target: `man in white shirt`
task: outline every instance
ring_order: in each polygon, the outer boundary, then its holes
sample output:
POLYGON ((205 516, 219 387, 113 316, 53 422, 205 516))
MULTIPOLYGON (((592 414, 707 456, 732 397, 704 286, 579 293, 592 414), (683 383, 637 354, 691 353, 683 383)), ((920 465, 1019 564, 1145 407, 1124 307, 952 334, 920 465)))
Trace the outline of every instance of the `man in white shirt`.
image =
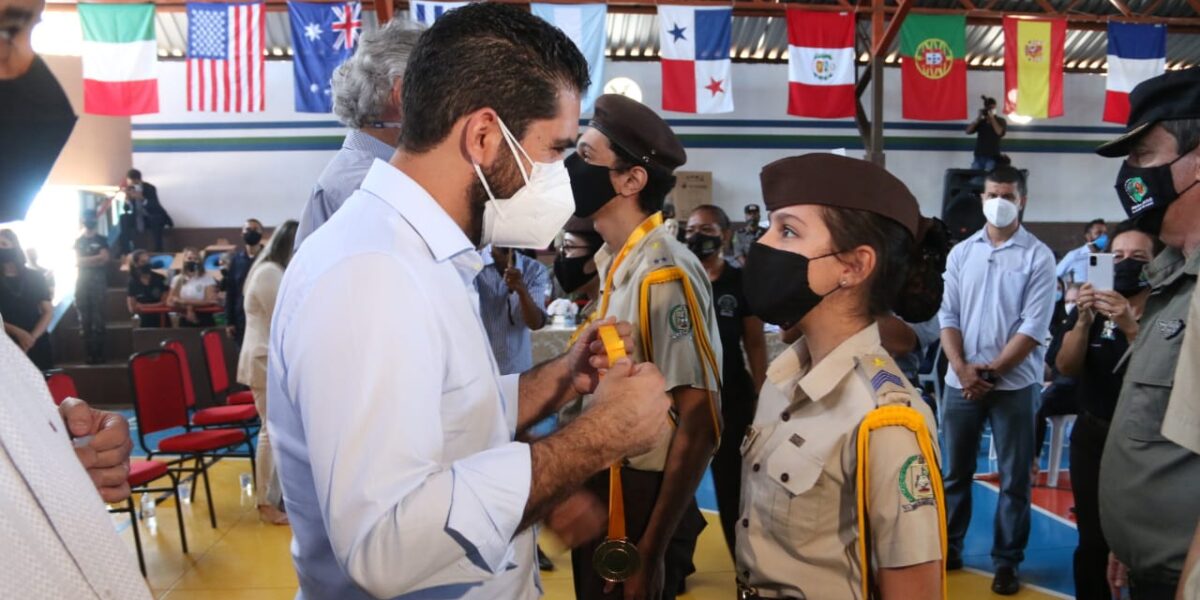
POLYGON ((578 134, 579 98, 589 84, 586 61, 564 33, 526 12, 507 5, 479 2, 446 14, 423 36, 410 58, 401 98, 407 114, 422 116, 403 121, 400 147, 389 164, 376 160, 358 192, 302 246, 285 273, 272 325, 268 372, 269 426, 294 535, 292 550, 303 598, 450 598, 522 600, 539 596, 532 528, 589 477, 622 457, 646 451, 667 431, 665 382, 654 366, 618 361, 597 386, 602 347, 593 325, 567 353, 522 375, 500 377, 482 325, 473 281, 483 266, 476 249, 490 241, 514 247, 512 240, 551 240, 573 208, 562 157, 578 134), (530 444, 514 441, 517 433, 593 388, 600 402, 568 427, 530 444))

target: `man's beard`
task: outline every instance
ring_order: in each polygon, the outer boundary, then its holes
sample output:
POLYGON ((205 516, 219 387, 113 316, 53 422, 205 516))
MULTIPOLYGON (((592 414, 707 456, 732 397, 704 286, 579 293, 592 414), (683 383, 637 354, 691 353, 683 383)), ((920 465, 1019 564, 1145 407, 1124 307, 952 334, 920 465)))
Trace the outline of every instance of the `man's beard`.
MULTIPOLYGON (((496 198, 503 199, 511 198, 525 184, 512 153, 501 150, 501 154, 490 168, 481 166, 482 173, 496 198)), ((468 187, 467 191, 470 213, 467 232, 470 240, 476 247, 480 246, 482 240, 485 206, 490 199, 482 182, 477 177, 468 187)))

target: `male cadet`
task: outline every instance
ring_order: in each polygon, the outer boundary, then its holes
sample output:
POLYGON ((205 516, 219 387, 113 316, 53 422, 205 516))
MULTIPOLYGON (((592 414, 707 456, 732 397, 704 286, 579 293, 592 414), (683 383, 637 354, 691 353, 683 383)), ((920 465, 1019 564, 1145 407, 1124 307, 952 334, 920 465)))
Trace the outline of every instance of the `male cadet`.
POLYGON ((1195 293, 1200 261, 1200 67, 1170 73, 1143 82, 1132 91, 1128 133, 1096 150, 1103 157, 1126 157, 1115 183, 1122 206, 1140 229, 1158 236, 1167 248, 1145 269, 1152 291, 1140 323, 1140 331, 1128 355, 1129 364, 1102 458, 1099 496, 1102 527, 1114 557, 1129 568, 1128 582, 1133 600, 1174 598, 1192 535, 1200 517, 1200 334, 1195 316, 1200 314, 1200 298, 1195 293))
POLYGON ((702 265, 689 250, 666 231, 660 210, 675 181, 672 171, 686 162, 686 152, 667 124, 648 107, 620 95, 603 95, 598 99, 590 126, 579 139, 577 153, 566 160, 579 217, 590 218, 606 243, 595 256, 602 283, 600 318, 615 317, 634 323, 635 361, 651 360, 662 371, 672 398, 677 427, 650 454, 628 458, 613 471, 591 478, 587 488, 609 500, 609 537, 578 547, 573 554, 575 590, 581 600, 622 597, 618 586, 607 583, 624 579, 625 597, 674 599, 692 570, 691 559, 698 536, 705 524, 693 496, 713 453, 720 433, 718 392, 721 350, 710 285, 702 265), (636 554, 641 567, 633 570, 611 562, 614 540, 626 537, 635 547, 616 550, 636 554), (616 471, 625 493, 610 494, 609 481, 616 471))

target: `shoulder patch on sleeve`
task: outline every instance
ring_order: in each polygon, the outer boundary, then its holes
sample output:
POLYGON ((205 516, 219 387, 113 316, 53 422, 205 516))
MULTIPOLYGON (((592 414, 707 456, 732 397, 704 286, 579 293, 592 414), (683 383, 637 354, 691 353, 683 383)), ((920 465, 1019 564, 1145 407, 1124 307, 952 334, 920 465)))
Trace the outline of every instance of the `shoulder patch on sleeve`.
POLYGON ((923 506, 936 506, 936 501, 933 490, 928 464, 924 457, 915 453, 905 460, 899 472, 898 485, 900 496, 901 508, 903 512, 911 512, 923 506))
POLYGON ((669 312, 669 323, 672 339, 676 339, 684 337, 690 336, 692 332, 692 321, 687 306, 681 303, 673 305, 669 312))

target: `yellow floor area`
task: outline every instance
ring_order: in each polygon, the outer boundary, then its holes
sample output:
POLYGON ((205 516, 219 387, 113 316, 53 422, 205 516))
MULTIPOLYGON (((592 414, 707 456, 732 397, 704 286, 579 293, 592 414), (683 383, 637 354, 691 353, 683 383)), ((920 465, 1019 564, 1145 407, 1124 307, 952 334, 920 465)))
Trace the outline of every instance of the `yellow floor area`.
MULTIPOLYGON (((146 559, 149 583, 156 597, 174 600, 259 600, 292 599, 298 584, 289 555, 290 528, 260 523, 252 497, 242 494, 239 488, 239 474, 249 471, 249 461, 230 459, 219 463, 210 473, 218 524, 215 530, 210 526, 202 487, 197 489, 196 502, 183 506, 190 553, 184 556, 180 547, 173 500, 166 500, 157 507, 157 530, 152 535, 142 523, 142 541, 146 559)), ((680 600, 730 600, 734 597, 733 568, 714 515, 707 515, 711 523, 701 537, 695 560, 698 572, 688 580, 689 591, 680 600)), ((950 598, 969 600, 999 597, 990 594, 990 577, 968 572, 955 572, 950 576, 950 598)), ((542 573, 547 600, 569 600, 574 597, 568 556, 564 553, 551 557, 558 567, 554 572, 542 573)), ((133 553, 134 540, 125 515, 119 515, 114 518, 123 529, 122 536, 133 553)), ((1013 598, 1020 600, 1049 599, 1053 596, 1026 589, 1013 598)))

